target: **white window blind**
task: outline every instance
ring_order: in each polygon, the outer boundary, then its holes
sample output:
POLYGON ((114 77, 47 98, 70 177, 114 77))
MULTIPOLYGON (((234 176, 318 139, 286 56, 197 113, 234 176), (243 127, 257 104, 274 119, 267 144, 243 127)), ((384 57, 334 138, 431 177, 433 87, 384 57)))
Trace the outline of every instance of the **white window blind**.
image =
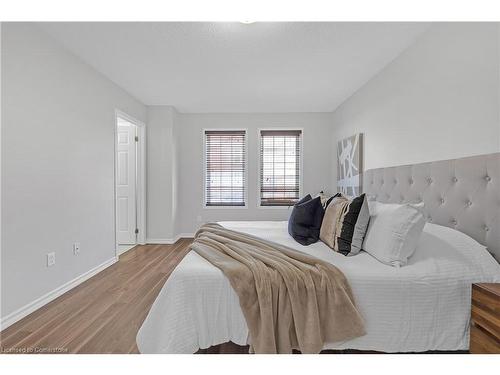
POLYGON ((205 133, 205 158, 206 162, 205 171, 205 206, 245 206, 245 170, 246 168, 245 131, 207 131, 205 133))
POLYGON ((278 131, 262 130, 260 133, 261 142, 260 159, 260 206, 287 206, 295 204, 299 198, 300 190, 300 152, 301 130, 278 131))

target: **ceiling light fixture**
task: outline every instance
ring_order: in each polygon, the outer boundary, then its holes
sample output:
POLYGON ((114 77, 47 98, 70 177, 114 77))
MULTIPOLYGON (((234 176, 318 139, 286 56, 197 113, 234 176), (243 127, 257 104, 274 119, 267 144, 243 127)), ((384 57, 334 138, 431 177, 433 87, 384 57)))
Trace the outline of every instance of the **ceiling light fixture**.
POLYGON ((243 21, 239 21, 240 23, 245 24, 251 24, 256 22, 257 21, 245 20, 243 21))

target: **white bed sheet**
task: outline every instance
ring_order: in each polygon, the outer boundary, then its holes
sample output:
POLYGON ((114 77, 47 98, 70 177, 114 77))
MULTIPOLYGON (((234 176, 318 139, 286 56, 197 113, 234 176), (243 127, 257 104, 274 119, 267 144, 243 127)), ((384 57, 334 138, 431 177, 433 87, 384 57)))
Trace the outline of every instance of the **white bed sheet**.
MULTIPOLYGON (((259 222, 220 222, 224 227, 247 233, 291 247, 330 262, 343 271, 351 285, 358 307, 365 320, 366 335, 349 341, 324 344, 324 349, 345 349, 374 350, 388 352, 416 352, 432 350, 468 350, 471 284, 475 282, 500 282, 500 266, 484 248, 478 250, 474 241, 455 241, 448 228, 426 223, 418 248, 405 267, 397 268, 382 264, 364 251, 354 257, 346 257, 333 251, 321 242, 306 247, 295 242, 287 232, 287 222, 259 222), (439 236, 439 246, 431 246, 431 238, 439 236)), ((174 270, 159 294, 137 335, 137 344, 141 353, 193 353, 200 349, 230 341, 240 345, 246 345, 248 337, 248 329, 240 307, 238 297, 222 272, 196 253, 191 251, 174 270)))

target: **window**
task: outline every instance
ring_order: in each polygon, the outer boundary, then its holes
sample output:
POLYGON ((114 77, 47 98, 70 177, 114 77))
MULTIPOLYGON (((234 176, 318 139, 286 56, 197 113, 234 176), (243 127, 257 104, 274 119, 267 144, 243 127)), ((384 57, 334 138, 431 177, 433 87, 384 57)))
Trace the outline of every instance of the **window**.
POLYGON ((260 206, 287 206, 295 204, 299 198, 300 190, 300 145, 302 132, 300 130, 280 131, 262 130, 260 133, 261 142, 260 157, 260 206))
POLYGON ((205 206, 245 206, 246 154, 246 150, 245 131, 206 131, 205 132, 205 206))

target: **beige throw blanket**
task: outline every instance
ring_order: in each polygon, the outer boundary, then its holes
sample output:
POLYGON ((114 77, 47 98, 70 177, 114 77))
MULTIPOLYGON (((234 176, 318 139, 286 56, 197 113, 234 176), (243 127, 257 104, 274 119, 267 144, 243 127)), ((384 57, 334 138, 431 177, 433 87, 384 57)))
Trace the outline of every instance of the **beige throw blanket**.
POLYGON ((240 304, 249 329, 250 343, 250 351, 257 353, 291 353, 293 348, 305 353, 319 353, 325 342, 334 342, 348 340, 365 334, 362 317, 356 308, 350 287, 343 273, 333 265, 293 249, 246 234, 226 229, 217 224, 206 224, 199 229, 191 248, 223 272, 239 297, 240 304))

